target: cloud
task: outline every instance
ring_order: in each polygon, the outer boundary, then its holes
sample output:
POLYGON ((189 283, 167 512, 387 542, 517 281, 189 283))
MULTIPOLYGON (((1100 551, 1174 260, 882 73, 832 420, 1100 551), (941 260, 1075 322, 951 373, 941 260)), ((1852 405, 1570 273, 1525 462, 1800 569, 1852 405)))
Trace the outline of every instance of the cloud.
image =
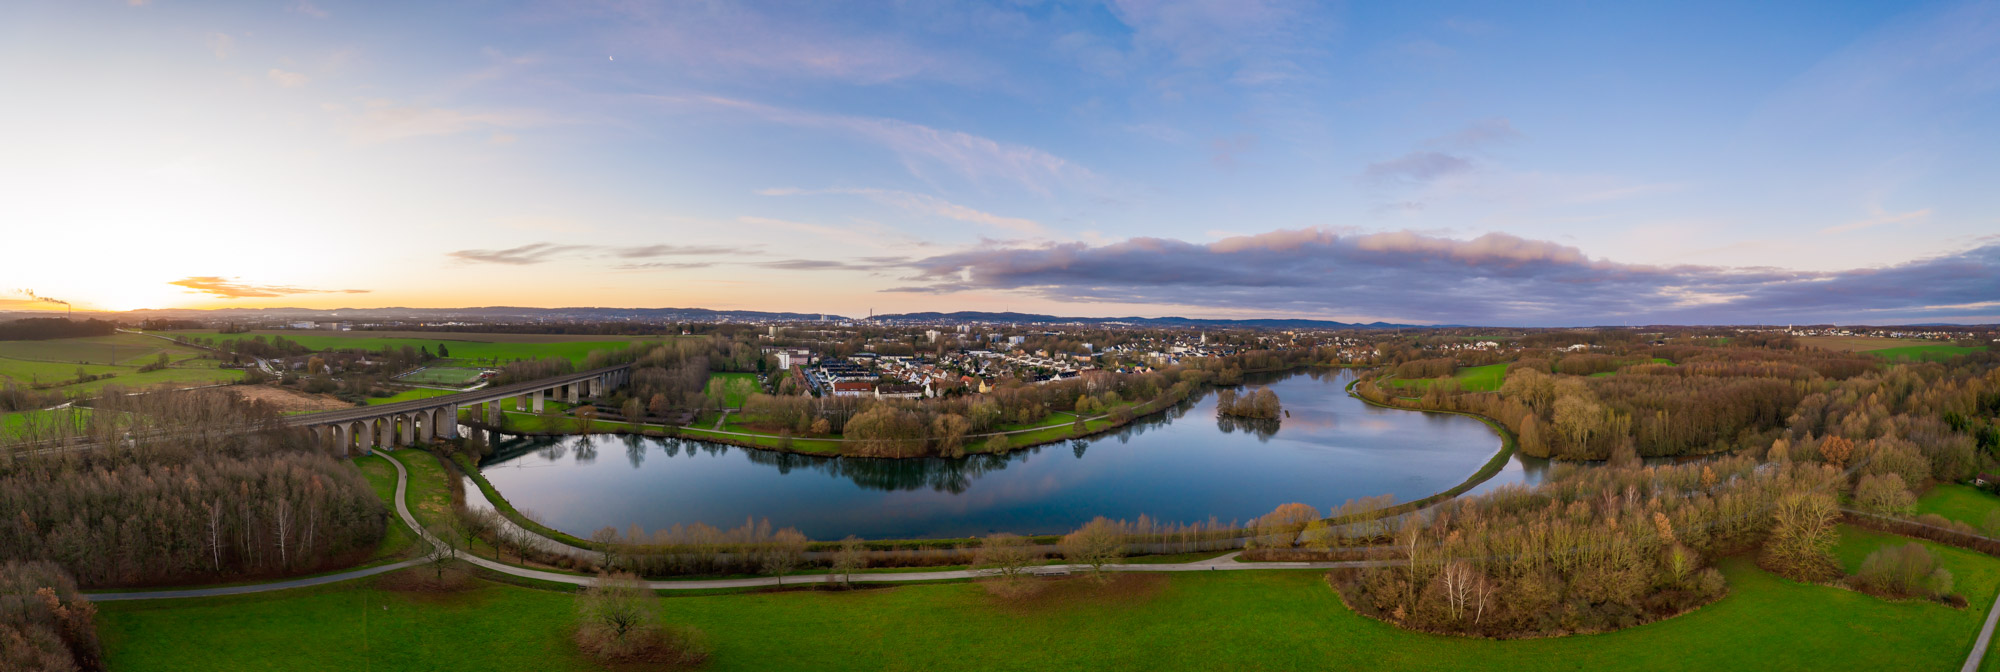
POLYGON ((933 168, 943 168, 972 181, 1005 180, 1042 194, 1050 194, 1056 187, 1094 189, 1102 182, 1094 173, 1070 161, 1037 148, 1003 142, 968 133, 940 129, 894 119, 832 115, 769 106, 757 103, 715 96, 658 96, 653 99, 670 104, 724 109, 756 116, 766 121, 800 127, 830 129, 867 140, 894 153, 911 173, 923 177, 933 168))
POLYGON ((1136 238, 1109 244, 995 245, 915 260, 901 292, 1009 291, 1063 302, 1178 305, 1314 316, 1376 315, 1404 321, 1524 325, 1614 324, 1619 322, 1762 323, 1852 321, 1861 317, 1913 320, 1927 317, 1962 316, 1980 307, 2000 313, 2000 243, 1888 267, 1829 272, 1699 266, 1645 266, 1591 258, 1575 247, 1498 233, 1463 240, 1406 232, 1345 235, 1324 229, 1302 229, 1234 237, 1203 244, 1160 238, 1136 238))
POLYGON ((502 250, 491 250, 473 249, 454 251, 447 255, 463 262, 486 263, 513 265, 531 265, 543 263, 572 252, 589 249, 589 246, 561 245, 550 243, 535 243, 502 250))
POLYGON ((324 19, 330 17, 330 12, 320 8, 308 0, 299 0, 292 6, 292 11, 316 19, 324 19))
MULTIPOLYGON (((842 16, 812 16, 813 4, 799 5, 782 12, 762 13, 736 3, 619 3, 606 6, 615 27, 611 40, 622 59, 627 53, 669 63, 678 71, 735 80, 747 71, 783 76, 834 80, 867 85, 891 83, 909 79, 936 79, 950 81, 980 81, 983 70, 936 51, 921 48, 895 36, 898 31, 875 28, 855 35, 838 32, 842 16)), ((831 9, 833 14, 850 14, 848 9, 831 9)))
POLYGON ((1378 183, 1399 183, 1426 184, 1443 178, 1470 172, 1476 168, 1471 160, 1464 157, 1433 151, 1415 151, 1393 159, 1368 164, 1363 174, 1365 179, 1378 183))
POLYGON ((808 271, 831 270, 856 271, 882 271, 888 266, 899 265, 894 262, 882 264, 879 260, 887 259, 901 261, 901 258, 887 257, 871 257, 858 260, 864 263, 857 263, 848 261, 821 259, 795 259, 756 263, 751 265, 759 267, 780 270, 799 270, 808 271))
POLYGON ((666 256, 715 255, 740 253, 744 251, 740 248, 720 246, 684 246, 658 244, 612 249, 612 256, 629 259, 640 258, 649 258, 666 256))
POLYGON ((286 88, 297 88, 305 86, 309 81, 308 77, 303 74, 274 68, 267 71, 267 77, 279 86, 286 88))
MULTIPOLYGON (((637 246, 624 246, 572 245, 541 242, 500 250, 473 249, 454 251, 446 255, 462 262, 513 265, 533 265, 566 258, 601 257, 620 259, 646 259, 677 256, 705 256, 755 253, 745 248, 724 246, 695 245, 691 246, 660 244, 637 246)), ((695 267, 670 264, 633 264, 617 266, 621 268, 652 268, 695 267)), ((704 262, 700 265, 707 265, 714 262, 704 262)), ((686 265, 694 262, 679 262, 686 265)))
POLYGON ((524 128, 554 123, 554 119, 545 113, 533 110, 471 110, 400 105, 388 100, 373 100, 364 102, 358 114, 350 115, 348 122, 350 136, 361 141, 378 142, 434 135, 449 135, 475 131, 488 131, 498 128, 524 128))
POLYGON ((372 290, 356 289, 322 290, 280 285, 255 285, 238 282, 236 278, 225 278, 217 276, 192 276, 168 283, 202 293, 227 299, 248 298, 271 298, 302 294, 343 293, 351 294, 368 293, 372 290))
POLYGON ((1828 234, 1841 233, 1863 229, 1883 224, 1898 223, 1908 223, 1927 218, 1932 214, 1932 210, 1928 208, 1902 213, 1891 213, 1883 212, 1878 208, 1874 208, 1875 216, 1871 218, 1828 227, 1818 231, 1822 234, 1828 234))
POLYGON ((1497 117, 1476 122, 1459 131, 1430 140, 1426 144, 1436 147, 1468 151, 1519 140, 1526 137, 1514 127, 1509 119, 1497 117))
POLYGON ((1043 235, 1045 231, 1041 224, 1032 220, 999 215, 978 210, 929 195, 886 189, 833 189, 811 190, 787 188, 760 189, 759 194, 770 196, 785 196, 831 194, 859 195, 879 203, 914 213, 972 223, 1010 231, 1024 235, 1043 235))
POLYGON ((231 36, 221 33, 211 33, 204 38, 204 43, 217 59, 227 59, 234 53, 234 40, 231 36))

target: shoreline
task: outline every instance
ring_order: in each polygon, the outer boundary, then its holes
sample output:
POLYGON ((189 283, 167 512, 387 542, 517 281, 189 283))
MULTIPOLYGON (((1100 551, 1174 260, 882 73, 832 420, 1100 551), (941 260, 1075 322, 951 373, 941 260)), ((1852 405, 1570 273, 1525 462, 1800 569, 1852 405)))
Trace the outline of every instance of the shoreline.
MULTIPOLYGON (((1350 396, 1372 406, 1405 411, 1462 415, 1481 420, 1502 439, 1502 447, 1476 471, 1453 487, 1422 498, 1359 514, 1322 520, 1338 525, 1377 520, 1422 510, 1455 498, 1486 482, 1502 471, 1518 450, 1517 438, 1500 423, 1484 416, 1468 412, 1415 409, 1377 403, 1353 393, 1358 377, 1344 388, 1350 396)), ((458 463, 460 473, 476 484, 493 508, 514 523, 558 543, 586 550, 601 551, 601 545, 534 521, 523 515, 486 479, 477 466, 458 463)), ((863 540, 870 550, 914 550, 977 547, 977 538, 923 538, 914 539, 863 540)), ((833 458, 870 459, 915 459, 851 456, 788 450, 682 435, 678 433, 658 435, 620 430, 591 433, 598 434, 637 435, 653 438, 688 438, 757 450, 833 458)), ((1009 452, 1107 433, 1126 425, 1112 425, 1089 433, 1010 448, 1009 452)), ((809 543, 808 550, 831 550, 840 542, 815 540, 809 543)), ((1358 368, 1306 365, 1254 373, 1272 373, 1315 368, 1358 368)), ((1062 535, 1037 535, 1028 537, 1038 543, 1052 543, 1062 535)), ((530 436, 577 436, 573 433, 515 433, 530 436)), ((1134 420, 1164 411, 1170 404, 1162 404, 1160 408, 1134 416, 1134 420)), ((1252 533, 1246 528, 1236 536, 1248 536, 1252 533)), ((967 453, 971 454, 1005 454, 1001 453, 967 453)))

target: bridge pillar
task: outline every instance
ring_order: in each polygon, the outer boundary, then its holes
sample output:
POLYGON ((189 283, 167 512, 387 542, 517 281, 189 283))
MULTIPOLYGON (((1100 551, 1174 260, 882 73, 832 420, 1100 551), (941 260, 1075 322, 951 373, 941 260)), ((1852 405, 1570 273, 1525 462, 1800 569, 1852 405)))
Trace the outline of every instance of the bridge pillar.
POLYGON ((485 404, 486 416, 486 423, 494 426, 498 426, 502 423, 504 416, 504 412, 502 406, 502 400, 493 400, 485 404))
POLYGON ((579 383, 572 383, 564 386, 565 393, 568 404, 575 405, 579 403, 579 383))
POLYGON ((532 393, 532 412, 539 414, 543 411, 544 403, 545 390, 537 390, 532 393))
POLYGON ((362 454, 372 454, 373 443, 372 428, 369 421, 362 421, 354 423, 352 427, 356 441, 356 446, 362 454))
POLYGON ((415 426, 418 441, 425 444, 429 443, 436 434, 437 428, 435 414, 429 410, 415 412, 409 416, 410 423, 415 426))
POLYGON ((451 405, 439 410, 442 421, 439 428, 439 438, 458 439, 458 422, 459 406, 451 405))
POLYGON ((391 420, 400 421, 400 439, 398 443, 399 446, 408 446, 413 444, 415 431, 416 418, 412 415, 406 414, 401 414, 391 420))
POLYGON ((395 422, 393 417, 385 417, 373 421, 379 423, 377 430, 379 434, 377 444, 383 448, 392 450, 397 447, 395 431, 395 422))
POLYGON ((514 410, 518 412, 526 410, 527 398, 524 394, 523 396, 518 396, 514 398, 515 404, 514 410))
POLYGON ((347 433, 347 429, 344 424, 335 424, 328 426, 331 447, 338 453, 344 454, 348 448, 349 443, 347 433))

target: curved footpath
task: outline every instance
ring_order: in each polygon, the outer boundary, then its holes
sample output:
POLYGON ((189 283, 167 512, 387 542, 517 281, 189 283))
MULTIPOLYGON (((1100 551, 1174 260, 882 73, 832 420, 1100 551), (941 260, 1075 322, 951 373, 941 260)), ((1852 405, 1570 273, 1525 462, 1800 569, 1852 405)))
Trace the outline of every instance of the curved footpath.
MULTIPOLYGON (((241 586, 118 593, 86 593, 92 601, 163 599, 222 596, 264 592, 327 584, 389 572, 422 564, 426 560, 419 558, 390 564, 315 577, 241 586)), ((1170 564, 1112 564, 1104 566, 1107 571, 1158 572, 1352 568, 1399 564, 1392 560, 1319 562, 1240 562, 1237 553, 1229 553, 1210 560, 1170 564)), ((971 579, 994 575, 992 570, 949 570, 926 572, 858 573, 851 575, 851 581, 889 583, 971 579)), ((496 572, 529 579, 575 585, 588 585, 596 578, 524 568, 462 553, 458 559, 496 572)), ((646 584, 654 590, 688 590, 759 587, 785 585, 782 577, 757 577, 739 579, 650 581, 646 584)), ((406 526, 419 534, 424 541, 436 545, 440 542, 417 523, 404 502, 407 485, 407 472, 400 461, 382 451, 383 456, 396 468, 398 476, 394 504, 398 515, 406 526)), ((1064 574, 1088 570, 1084 565, 1039 565, 1028 570, 1037 575, 1064 574)), ((823 581, 825 574, 792 578, 791 585, 823 581)))

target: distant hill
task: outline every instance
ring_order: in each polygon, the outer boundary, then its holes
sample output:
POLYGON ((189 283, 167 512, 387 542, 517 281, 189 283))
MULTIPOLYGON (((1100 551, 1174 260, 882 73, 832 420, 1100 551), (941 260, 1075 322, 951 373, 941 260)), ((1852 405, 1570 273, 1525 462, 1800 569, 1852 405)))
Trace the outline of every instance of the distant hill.
POLYGON ((1009 312, 960 311, 947 313, 939 312, 924 312, 873 316, 871 320, 881 322, 980 322, 1014 324, 1037 323, 1124 324, 1147 326, 1184 327, 1314 328, 1323 329, 1374 329, 1419 328, 1438 325, 1414 325, 1379 322, 1365 323, 1348 323, 1335 321, 1304 319, 1203 319, 1168 316, 1156 318, 1134 317, 1067 317, 1009 312))
MULTIPOLYGON (((207 310, 182 309, 138 310, 116 314, 132 318, 259 319, 303 319, 337 321, 414 319, 433 320, 467 319, 488 320, 642 321, 649 322, 738 320, 770 320, 793 321, 819 320, 822 314, 779 312, 719 310, 695 308, 636 308, 580 307, 546 308, 492 306, 456 308, 412 308, 404 307, 317 309, 291 308, 230 308, 207 310)), ((848 319, 837 315, 825 315, 832 320, 848 319)))

